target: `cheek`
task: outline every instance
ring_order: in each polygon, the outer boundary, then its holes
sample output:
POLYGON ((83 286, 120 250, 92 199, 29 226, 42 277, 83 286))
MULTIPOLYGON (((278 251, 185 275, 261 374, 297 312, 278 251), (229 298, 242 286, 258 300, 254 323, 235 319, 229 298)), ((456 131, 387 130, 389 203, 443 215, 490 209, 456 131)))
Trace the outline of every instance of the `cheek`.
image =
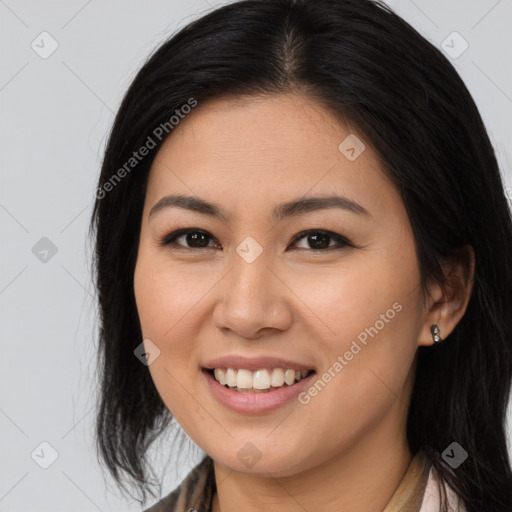
POLYGON ((209 286, 208 284, 212 277, 198 275, 197 271, 192 272, 190 266, 185 266, 173 263, 164 255, 154 253, 149 249, 142 248, 140 251, 134 276, 134 290, 138 312, 144 336, 153 337, 165 345, 171 343, 176 337, 176 331, 182 330, 182 325, 194 315, 201 300, 205 293, 213 284, 209 286))
MULTIPOLYGON (((330 368, 336 374, 335 383, 331 388, 332 395, 330 399, 352 404, 353 414, 365 414, 360 408, 361 401, 375 401, 376 406, 400 393, 406 382, 416 351, 420 329, 418 319, 420 315, 419 274, 414 253, 402 245, 401 251, 375 251, 351 266, 333 271, 329 279, 321 280, 321 289, 312 294, 308 305, 319 315, 317 336, 320 342, 326 371, 330 368), (376 389, 381 389, 383 393, 376 393, 376 389)), ((303 277, 303 287, 311 286, 309 277, 303 277)))
POLYGON ((194 341, 200 338, 199 327, 202 322, 198 315, 201 299, 213 285, 184 269, 176 265, 169 265, 169 261, 156 254, 152 254, 150 249, 141 248, 134 275, 134 291, 143 337, 156 345, 160 351, 159 356, 147 367, 163 402, 180 423, 186 425, 188 417, 200 417, 204 413, 195 401, 189 398, 195 394, 199 369, 198 351, 194 341))
MULTIPOLYGON (((352 443, 380 423, 389 412, 407 403, 407 391, 411 376, 411 370, 417 348, 415 341, 419 333, 415 319, 417 315, 416 302, 407 286, 400 286, 386 293, 385 289, 380 290, 381 295, 369 295, 360 289, 352 295, 352 300, 342 301, 333 313, 326 320, 336 333, 337 337, 323 338, 325 365, 318 377, 324 384, 314 384, 308 390, 310 404, 305 406, 305 412, 310 407, 318 422, 325 425, 325 435, 341 446, 352 443)), ((315 449, 322 453, 325 448, 322 436, 315 449)))
POLYGON ((413 258, 404 257, 397 259, 396 255, 377 251, 349 260, 343 261, 337 266, 293 274, 293 289, 304 302, 304 318, 311 318, 310 326, 315 325, 315 335, 329 353, 342 353, 350 348, 352 340, 359 339, 363 344, 365 340, 385 338, 397 348, 400 342, 409 342, 413 340, 405 334, 408 328, 406 319, 413 320, 418 316, 419 275, 413 258))

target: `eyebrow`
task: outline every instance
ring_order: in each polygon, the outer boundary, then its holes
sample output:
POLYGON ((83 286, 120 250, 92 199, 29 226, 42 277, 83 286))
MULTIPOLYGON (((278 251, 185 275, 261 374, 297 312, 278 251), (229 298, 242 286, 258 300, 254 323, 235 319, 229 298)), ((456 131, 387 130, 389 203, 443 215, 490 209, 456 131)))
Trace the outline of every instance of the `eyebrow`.
MULTIPOLYGON (((332 208, 339 208, 350 212, 369 217, 372 217, 369 211, 358 203, 344 196, 336 195, 330 195, 326 196, 314 196, 304 197, 277 205, 272 212, 272 218, 276 223, 285 218, 298 216, 310 212, 332 208)), ((192 211, 228 222, 231 217, 219 204, 209 202, 196 196, 189 196, 178 194, 171 194, 160 199, 151 209, 149 215, 149 219, 158 212, 171 207, 176 207, 186 209, 192 211)))

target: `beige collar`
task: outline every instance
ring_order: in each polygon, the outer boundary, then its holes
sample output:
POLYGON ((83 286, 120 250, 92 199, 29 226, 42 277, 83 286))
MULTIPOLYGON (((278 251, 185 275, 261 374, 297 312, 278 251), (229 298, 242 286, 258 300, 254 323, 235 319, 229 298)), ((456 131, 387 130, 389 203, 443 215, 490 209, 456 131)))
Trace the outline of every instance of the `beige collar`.
POLYGON ((419 512, 421 508, 422 503, 429 476, 430 464, 425 454, 420 450, 412 459, 404 476, 395 492, 383 511, 384 512, 419 512))

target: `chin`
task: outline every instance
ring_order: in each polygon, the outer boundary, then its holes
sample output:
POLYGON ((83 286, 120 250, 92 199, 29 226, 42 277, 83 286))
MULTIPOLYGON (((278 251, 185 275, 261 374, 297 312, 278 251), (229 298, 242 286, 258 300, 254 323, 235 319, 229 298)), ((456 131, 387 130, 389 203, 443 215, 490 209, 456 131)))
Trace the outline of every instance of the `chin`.
POLYGON ((248 441, 241 444, 241 449, 231 452, 234 444, 230 443, 226 449, 217 446, 215 450, 207 452, 213 459, 218 464, 234 472, 259 476, 268 477, 270 473, 273 477, 286 477, 294 475, 315 465, 313 463, 309 464, 304 459, 309 459, 308 455, 298 456, 297 450, 289 446, 283 450, 284 442, 278 450, 273 446, 261 446, 258 448, 255 443, 248 441))

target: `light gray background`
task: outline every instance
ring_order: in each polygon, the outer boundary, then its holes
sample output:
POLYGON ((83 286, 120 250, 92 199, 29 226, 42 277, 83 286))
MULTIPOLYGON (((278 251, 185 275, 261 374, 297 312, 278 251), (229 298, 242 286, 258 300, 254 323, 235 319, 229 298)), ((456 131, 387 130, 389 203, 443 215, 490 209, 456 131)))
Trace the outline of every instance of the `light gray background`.
MULTIPOLYGON (((50 1, 0 0, 0 34, 2 53, 0 72, 0 160, 1 178, 0 199, 1 245, 0 294, 2 351, 0 361, 1 388, 0 409, 0 512, 120 511, 141 510, 136 503, 126 503, 98 465, 92 436, 93 426, 96 314, 89 271, 90 249, 86 234, 106 135, 125 90, 150 51, 176 29, 222 3, 209 0, 100 1, 96 0, 50 1), (51 240, 58 252, 35 256, 33 248, 43 236, 51 240), (45 30, 59 43, 56 51, 44 60, 30 45, 39 44, 39 51, 50 49, 50 38, 39 35, 45 30), (41 443, 48 442, 58 453, 58 459, 45 470, 34 461, 50 461, 51 451, 41 443)), ((511 155, 512 85, 511 49, 512 2, 505 0, 414 0, 391 0, 390 5, 437 47, 455 30, 470 44, 467 51, 452 61, 478 104, 497 153, 507 187, 512 187, 511 155)), ((164 494, 168 494, 202 455, 198 450, 167 468, 164 480, 164 494)), ((166 439, 159 450, 166 455, 166 439)))

